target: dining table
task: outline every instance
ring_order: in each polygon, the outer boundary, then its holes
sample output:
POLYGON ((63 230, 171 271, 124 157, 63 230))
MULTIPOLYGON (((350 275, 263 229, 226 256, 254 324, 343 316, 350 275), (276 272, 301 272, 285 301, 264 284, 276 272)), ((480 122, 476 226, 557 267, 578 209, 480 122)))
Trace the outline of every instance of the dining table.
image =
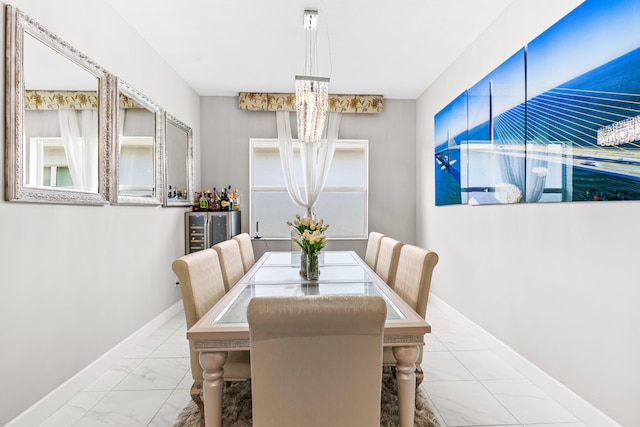
POLYGON ((424 335, 431 332, 430 325, 397 294, 353 251, 322 251, 319 255, 320 274, 317 280, 307 280, 300 272, 300 251, 265 252, 237 283, 196 323, 186 332, 191 348, 199 353, 199 360, 203 370, 203 396, 206 427, 220 427, 222 422, 222 398, 224 386, 223 373, 224 364, 230 351, 246 351, 250 349, 250 337, 246 311, 250 299, 258 297, 279 297, 309 295, 373 295, 382 297, 386 301, 387 313, 384 330, 384 347, 391 347, 396 361, 396 372, 400 427, 412 427, 414 423, 416 387, 415 364, 419 354, 419 347, 424 345, 424 335))

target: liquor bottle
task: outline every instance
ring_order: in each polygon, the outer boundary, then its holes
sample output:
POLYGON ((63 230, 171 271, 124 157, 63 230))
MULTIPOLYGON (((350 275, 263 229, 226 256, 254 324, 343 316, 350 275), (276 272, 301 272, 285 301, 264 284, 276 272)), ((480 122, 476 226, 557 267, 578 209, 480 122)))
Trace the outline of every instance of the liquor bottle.
POLYGON ((210 198, 208 190, 205 190, 204 194, 203 195, 200 199, 200 209, 204 211, 208 210, 209 206, 209 202, 210 198))
POLYGON ((194 201, 192 209, 194 211, 199 211, 200 209, 200 202, 202 193, 200 192, 195 192, 194 195, 194 201))
POLYGON ((223 186, 223 191, 221 195, 221 210, 224 211, 229 211, 229 198, 225 188, 223 186))
POLYGON ((239 193, 237 188, 235 188, 234 193, 234 210, 240 210, 240 198, 239 193))
POLYGON ((220 197, 215 187, 213 188, 212 201, 212 205, 211 209, 214 211, 220 211, 220 197))
POLYGON ((228 195, 230 203, 229 206, 229 211, 235 210, 235 197, 234 193, 231 189, 231 186, 229 186, 228 195))

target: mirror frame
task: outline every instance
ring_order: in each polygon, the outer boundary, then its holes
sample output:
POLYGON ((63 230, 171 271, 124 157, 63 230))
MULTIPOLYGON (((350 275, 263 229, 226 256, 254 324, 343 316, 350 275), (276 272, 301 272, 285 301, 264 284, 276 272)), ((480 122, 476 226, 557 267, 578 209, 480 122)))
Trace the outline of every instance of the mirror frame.
POLYGON ((113 95, 114 77, 83 54, 35 21, 19 9, 6 4, 5 11, 6 38, 5 67, 6 126, 5 131, 5 200, 10 201, 67 204, 103 205, 108 203, 110 187, 110 162, 113 119, 113 95), (72 190, 26 187, 24 180, 23 151, 25 147, 24 135, 25 103, 24 70, 24 34, 28 34, 95 76, 99 83, 99 99, 98 176, 98 193, 92 193, 72 190))
POLYGON ((164 132, 165 139, 164 144, 164 155, 163 164, 165 165, 164 176, 164 207, 179 207, 192 206, 194 202, 194 176, 193 153, 193 129, 170 114, 165 112, 163 122, 165 127, 164 132), (187 134, 187 152, 186 159, 187 189, 188 195, 187 199, 183 199, 178 201, 174 200, 169 200, 167 191, 168 187, 169 173, 167 129, 169 123, 182 130, 187 134))
POLYGON ((121 79, 117 78, 114 100, 116 107, 114 117, 114 130, 119 128, 118 120, 120 115, 119 94, 123 91, 131 98, 152 112, 155 117, 155 135, 153 156, 154 170, 154 194, 150 197, 120 195, 118 190, 120 182, 119 161, 120 135, 116 133, 114 147, 114 151, 112 155, 114 175, 112 181, 113 186, 111 192, 113 204, 124 205, 148 205, 155 206, 163 204, 163 180, 164 172, 163 167, 164 133, 162 116, 163 116, 161 107, 136 89, 121 79))

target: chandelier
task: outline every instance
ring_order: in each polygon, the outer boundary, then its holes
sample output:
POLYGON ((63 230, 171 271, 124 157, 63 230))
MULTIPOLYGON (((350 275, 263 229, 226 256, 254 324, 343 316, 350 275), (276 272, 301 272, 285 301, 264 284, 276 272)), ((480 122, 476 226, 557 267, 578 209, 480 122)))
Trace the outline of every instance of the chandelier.
POLYGON ((597 144, 601 146, 615 146, 640 140, 640 116, 634 116, 601 128, 597 130, 597 144))
POLYGON ((319 77, 313 77, 313 73, 317 73, 316 67, 317 57, 317 30, 318 12, 314 10, 305 10, 303 25, 306 35, 304 76, 295 76, 295 83, 296 109, 297 117, 298 139, 303 142, 318 142, 322 135, 327 114, 329 78, 319 77))

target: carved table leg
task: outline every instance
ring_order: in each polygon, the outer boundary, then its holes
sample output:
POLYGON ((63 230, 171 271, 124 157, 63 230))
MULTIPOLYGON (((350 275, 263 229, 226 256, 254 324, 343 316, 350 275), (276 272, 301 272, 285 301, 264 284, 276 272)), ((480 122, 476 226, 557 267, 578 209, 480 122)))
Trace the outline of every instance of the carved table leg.
POLYGON ((201 352, 199 355, 200 364, 203 369, 203 394, 205 422, 205 427, 221 427, 222 421, 222 396, 224 383, 223 378, 223 366, 227 358, 227 352, 201 352))
POLYGON ((415 362, 418 360, 419 350, 417 346, 405 347, 396 347, 394 346, 392 350, 397 362, 396 367, 396 377, 398 392, 398 401, 400 421, 400 427, 413 427, 414 423, 415 409, 416 379, 415 371, 416 367, 415 362))

